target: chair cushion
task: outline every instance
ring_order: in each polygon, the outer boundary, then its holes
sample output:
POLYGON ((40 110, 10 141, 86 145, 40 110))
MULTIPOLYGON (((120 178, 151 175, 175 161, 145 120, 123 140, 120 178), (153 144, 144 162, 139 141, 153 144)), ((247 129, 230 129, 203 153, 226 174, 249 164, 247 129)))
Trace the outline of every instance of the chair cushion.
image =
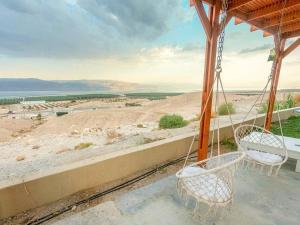
POLYGON ((264 162, 271 164, 274 163, 278 163, 282 162, 283 158, 279 155, 266 152, 254 150, 251 149, 246 152, 248 157, 249 157, 257 161, 264 162))
POLYGON ((224 180, 219 178, 216 174, 213 173, 209 174, 201 175, 201 172, 205 172, 206 170, 202 168, 198 167, 187 167, 182 171, 187 175, 192 175, 199 174, 199 176, 195 176, 182 179, 183 186, 188 193, 198 199, 203 199, 209 202, 216 203, 222 203, 227 201, 232 198, 232 191, 230 187, 224 180))
POLYGON ((181 174, 182 176, 186 176, 200 174, 206 171, 207 170, 198 166, 186 166, 188 167, 184 168, 181 174))

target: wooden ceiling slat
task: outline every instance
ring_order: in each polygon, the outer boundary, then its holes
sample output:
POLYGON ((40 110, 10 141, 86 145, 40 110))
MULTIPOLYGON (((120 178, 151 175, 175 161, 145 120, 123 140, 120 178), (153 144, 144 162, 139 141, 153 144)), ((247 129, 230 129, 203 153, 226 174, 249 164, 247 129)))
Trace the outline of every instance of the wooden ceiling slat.
MULTIPOLYGON (((245 22, 251 26, 250 31, 254 31, 258 29, 264 31, 264 36, 277 35, 281 21, 281 14, 283 11, 282 24, 282 37, 287 38, 300 36, 299 26, 298 23, 300 24, 300 0, 228 0, 228 15, 236 18, 234 21, 235 25, 245 22), (293 25, 291 24, 296 23, 293 25)), ((204 2, 210 5, 217 3, 215 2, 220 0, 190 0, 191 5, 194 6, 196 2, 204 2)))
POLYGON ((291 31, 293 32, 288 32, 283 34, 282 37, 283 38, 288 39, 286 38, 291 38, 300 36, 300 28, 299 30, 291 31))
MULTIPOLYGON (((290 13, 286 13, 282 19, 282 24, 284 24, 298 20, 300 20, 300 10, 298 11, 294 11, 290 13)), ((274 26, 280 25, 281 21, 281 17, 279 16, 275 16, 277 17, 274 17, 267 19, 263 22, 263 27, 266 28, 274 26)))
POLYGON ((272 15, 276 13, 280 13, 283 8, 283 6, 285 11, 290 8, 295 6, 300 5, 300 1, 298 0, 286 0, 286 2, 285 6, 283 1, 277 1, 274 3, 270 5, 265 6, 254 11, 248 14, 247 19, 248 17, 248 21, 251 21, 256 20, 262 18, 266 16, 272 15))
POLYGON ((233 2, 229 3, 228 8, 228 12, 232 11, 241 7, 242 6, 254 1, 255 0, 234 0, 236 1, 231 1, 233 2))
POLYGON ((250 23, 247 20, 247 16, 243 14, 236 11, 234 11, 228 14, 232 14, 232 16, 234 16, 245 22, 249 23, 251 25, 253 25, 262 30, 269 33, 274 34, 276 33, 276 30, 268 28, 263 28, 263 26, 261 22, 259 21, 253 21, 250 23))
POLYGON ((289 32, 300 29, 300 22, 296 23, 294 23, 283 26, 282 25, 281 32, 282 33, 284 33, 289 32))

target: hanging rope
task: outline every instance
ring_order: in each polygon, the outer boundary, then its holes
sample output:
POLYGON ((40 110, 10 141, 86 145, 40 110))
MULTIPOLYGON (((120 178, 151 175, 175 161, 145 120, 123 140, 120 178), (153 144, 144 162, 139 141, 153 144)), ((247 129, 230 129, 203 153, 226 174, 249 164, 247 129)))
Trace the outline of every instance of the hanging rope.
MULTIPOLYGON (((217 78, 218 77, 215 77, 213 83, 212 88, 210 89, 208 97, 206 102, 205 103, 205 104, 199 118, 200 122, 201 121, 203 117, 208 104, 208 100, 210 97, 212 93, 213 89, 213 87, 217 78)), ((197 135, 197 133, 194 134, 194 135, 191 143, 187 154, 186 157, 185 161, 184 162, 183 168, 185 167, 190 154, 194 143, 197 135)))

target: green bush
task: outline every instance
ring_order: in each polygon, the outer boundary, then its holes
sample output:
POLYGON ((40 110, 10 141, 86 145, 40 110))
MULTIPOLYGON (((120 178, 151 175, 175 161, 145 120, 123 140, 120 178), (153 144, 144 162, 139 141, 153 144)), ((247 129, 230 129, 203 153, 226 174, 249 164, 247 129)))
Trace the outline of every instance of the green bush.
MULTIPOLYGON (((285 136, 296 138, 300 138, 300 116, 291 116, 286 120, 282 120, 281 122, 283 134, 285 136)), ((281 135, 281 131, 279 122, 273 122, 271 125, 271 132, 277 135, 281 135)))
MULTIPOLYGON (((279 110, 286 109, 285 104, 283 103, 275 103, 273 110, 274 111, 279 110)), ((259 113, 266 113, 268 109, 268 105, 267 103, 263 103, 258 110, 259 113)))
POLYGON ((266 113, 267 111, 268 105, 266 103, 262 103, 264 104, 260 105, 259 110, 258 108, 258 113, 266 113))
POLYGON ((295 107, 295 103, 296 103, 294 99, 291 94, 289 94, 286 101, 285 102, 285 107, 286 109, 295 107))
POLYGON ((68 114, 68 112, 58 111, 60 112, 56 112, 56 116, 59 116, 57 117, 62 116, 68 114))
POLYGON ((218 108, 218 114, 222 116, 222 115, 226 115, 233 114, 235 113, 235 109, 232 103, 227 103, 229 104, 223 103, 225 104, 221 104, 218 108))
MULTIPOLYGON (((289 94, 287 97, 287 99, 281 102, 276 102, 274 106, 273 111, 281 110, 286 109, 292 108, 295 107, 296 103, 293 97, 289 94)), ((259 113, 266 113, 268 108, 268 104, 267 103, 263 103, 258 110, 259 113)))
POLYGON ((38 113, 37 117, 36 115, 36 119, 40 121, 41 119, 42 121, 42 117, 41 113, 38 113))
POLYGON ((183 117, 179 115, 174 114, 172 115, 166 115, 162 117, 161 118, 159 122, 159 128, 166 129, 178 128, 186 126, 188 123, 187 121, 183 119, 183 117))
POLYGON ((228 150, 232 151, 237 150, 237 146, 234 140, 235 139, 230 138, 227 138, 223 139, 221 142, 220 140, 220 144, 224 146, 226 149, 227 150, 228 150))
POLYGON ((119 95, 115 94, 84 94, 80 95, 75 95, 55 96, 35 96, 22 98, 18 97, 19 98, 14 98, 0 99, 0 105, 14 104, 18 104, 24 100, 27 101, 38 101, 43 100, 47 102, 60 101, 66 101, 90 99, 110 99, 119 97, 119 95))

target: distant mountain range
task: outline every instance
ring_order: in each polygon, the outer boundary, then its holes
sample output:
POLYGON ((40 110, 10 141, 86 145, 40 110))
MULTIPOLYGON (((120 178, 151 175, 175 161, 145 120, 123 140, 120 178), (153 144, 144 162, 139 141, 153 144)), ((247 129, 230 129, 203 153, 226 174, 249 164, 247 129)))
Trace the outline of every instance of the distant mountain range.
MULTIPOLYGON (((79 92, 92 92, 113 93, 136 92, 184 92, 199 91, 201 85, 197 83, 170 83, 148 84, 143 84, 128 82, 109 80, 44 80, 32 78, 0 78, 0 95, 4 96, 9 92, 62 92, 66 93, 79 92)), ((251 92, 257 92, 257 89, 233 89, 227 88, 226 91, 229 92, 240 92, 244 93, 251 92)), ((282 89, 277 91, 286 92, 298 92, 300 89, 282 89)))
POLYGON ((43 80, 31 78, 0 78, 0 91, 11 91, 9 92, 16 91, 61 91, 70 92, 75 91, 73 92, 82 91, 98 91, 105 92, 105 91, 112 92, 110 91, 117 92, 123 92, 130 91, 143 88, 143 85, 138 85, 140 84, 126 82, 106 80, 47 80, 43 80))

